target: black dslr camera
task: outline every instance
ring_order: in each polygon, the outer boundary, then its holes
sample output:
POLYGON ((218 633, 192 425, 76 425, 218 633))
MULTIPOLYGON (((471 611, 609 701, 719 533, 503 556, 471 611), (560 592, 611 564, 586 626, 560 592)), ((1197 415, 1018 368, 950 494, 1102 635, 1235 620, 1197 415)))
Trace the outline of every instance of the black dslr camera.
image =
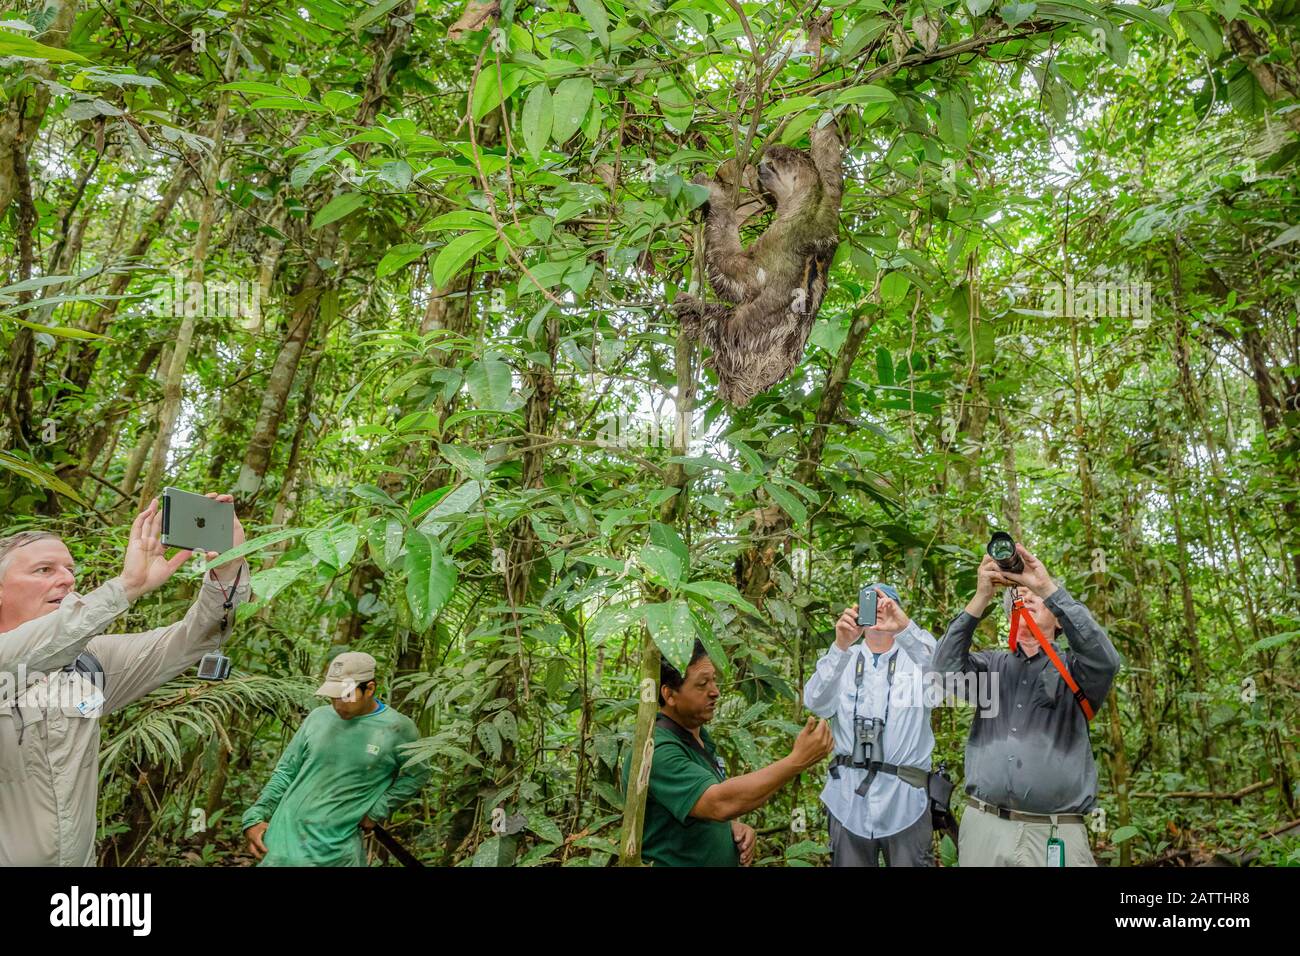
POLYGON ((1016 549, 1016 544, 1011 535, 1003 531, 997 531, 992 536, 986 550, 989 556, 993 557, 1000 569, 1012 573, 1019 573, 1024 571, 1024 563, 1016 549))
POLYGON ((854 747, 851 764, 856 767, 866 767, 874 760, 880 760, 882 756, 880 744, 885 724, 884 719, 860 716, 854 718, 854 747))

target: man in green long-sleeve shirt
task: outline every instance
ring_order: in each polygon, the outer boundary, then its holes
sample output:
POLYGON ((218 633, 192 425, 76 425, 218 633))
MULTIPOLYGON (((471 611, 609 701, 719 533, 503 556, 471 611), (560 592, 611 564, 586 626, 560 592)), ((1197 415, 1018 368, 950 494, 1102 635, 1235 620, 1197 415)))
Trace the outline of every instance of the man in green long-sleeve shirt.
POLYGON ((416 795, 429 776, 428 768, 402 769, 405 758, 397 752, 398 746, 418 739, 416 724, 376 699, 375 659, 366 653, 350 652, 336 656, 317 694, 331 699, 331 705, 313 709, 295 735, 257 801, 243 816, 242 823, 250 848, 264 866, 365 866, 365 856, 360 832, 386 820, 401 805, 416 795))

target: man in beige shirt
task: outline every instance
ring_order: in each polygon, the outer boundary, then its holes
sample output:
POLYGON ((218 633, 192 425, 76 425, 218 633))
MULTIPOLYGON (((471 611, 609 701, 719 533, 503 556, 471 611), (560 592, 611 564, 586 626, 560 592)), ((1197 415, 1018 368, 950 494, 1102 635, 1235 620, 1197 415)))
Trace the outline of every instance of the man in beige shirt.
MULTIPOLYGON (((192 607, 178 623, 138 634, 97 636, 137 598, 161 587, 193 552, 183 550, 167 560, 161 540, 161 512, 155 499, 134 521, 121 574, 83 597, 75 592, 75 567, 69 550, 56 535, 24 533, 0 540, 0 865, 93 865, 100 735, 98 718, 127 706, 193 665, 204 654, 219 647, 232 626, 235 605, 249 597, 248 568, 242 558, 210 570, 192 607), (97 660, 103 676, 65 668, 85 652, 97 660)), ((244 531, 235 519, 233 545, 243 544, 244 531)), ((229 502, 230 495, 208 495, 229 502)))

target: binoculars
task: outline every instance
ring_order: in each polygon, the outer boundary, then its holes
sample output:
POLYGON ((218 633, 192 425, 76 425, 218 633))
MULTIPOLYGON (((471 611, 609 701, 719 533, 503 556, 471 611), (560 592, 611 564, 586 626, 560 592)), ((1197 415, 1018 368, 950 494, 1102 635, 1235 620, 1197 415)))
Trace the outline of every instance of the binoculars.
POLYGON ((1012 573, 1019 573, 1024 571, 1024 563, 1016 549, 1016 544, 1011 535, 1003 531, 997 531, 992 536, 986 550, 988 555, 994 559, 1000 569, 1012 573))
POLYGON ((881 759, 882 755, 878 748, 885 724, 883 718, 861 717, 854 718, 854 747, 851 764, 856 767, 865 767, 874 760, 881 759))

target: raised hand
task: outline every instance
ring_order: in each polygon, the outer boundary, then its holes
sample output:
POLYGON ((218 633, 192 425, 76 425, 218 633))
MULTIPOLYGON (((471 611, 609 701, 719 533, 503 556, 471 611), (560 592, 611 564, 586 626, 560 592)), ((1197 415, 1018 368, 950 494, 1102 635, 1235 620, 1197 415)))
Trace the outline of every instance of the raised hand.
POLYGON ((876 592, 878 596, 877 607, 877 625, 871 630, 891 636, 895 636, 910 624, 910 620, 898 604, 886 595, 881 589, 877 588, 876 592))
POLYGON ((190 550, 182 550, 169 559, 164 556, 165 549, 161 541, 161 529, 162 517, 158 501, 155 497, 146 509, 137 516, 132 526, 120 577, 128 599, 132 601, 161 587, 194 553, 190 550))
POLYGON ((857 624, 858 608, 854 607, 846 607, 836 622, 835 629, 836 636, 835 643, 842 650, 848 650, 863 633, 864 628, 857 624))
POLYGON ((1016 548, 1025 566, 1023 572, 1015 573, 999 570, 999 574, 1003 579, 1002 583, 1027 587, 1041 598, 1046 598, 1058 588, 1056 584, 1046 570, 1042 562, 1038 559, 1021 544, 1017 543, 1016 548))
POLYGON ((815 717, 809 717, 806 725, 800 732, 792 748, 790 756, 802 771, 824 759, 832 750, 834 745, 832 733, 826 720, 819 720, 815 717))

